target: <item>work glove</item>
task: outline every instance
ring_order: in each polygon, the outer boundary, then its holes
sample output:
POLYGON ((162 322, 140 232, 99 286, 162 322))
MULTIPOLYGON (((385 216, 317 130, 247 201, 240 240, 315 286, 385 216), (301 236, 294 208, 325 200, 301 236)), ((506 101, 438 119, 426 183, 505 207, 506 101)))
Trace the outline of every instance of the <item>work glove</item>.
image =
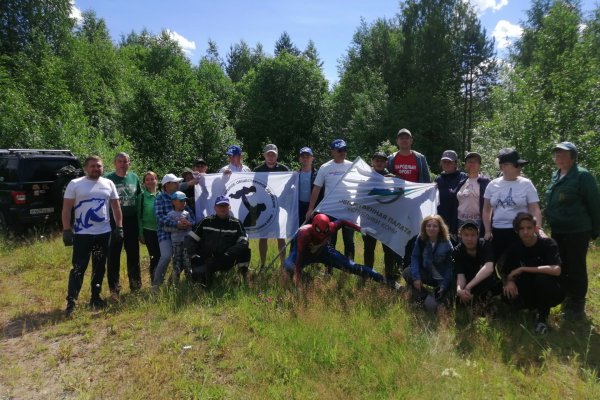
POLYGON ((122 227, 115 227, 112 232, 111 237, 111 241, 113 241, 115 243, 119 243, 123 241, 124 237, 124 232, 122 227))
POLYGON ((376 232, 373 228, 368 227, 365 227, 361 228, 361 233, 363 236, 368 235, 375 237, 373 236, 377 233, 376 232))
POLYGON ((72 246, 73 244, 73 234, 72 230, 68 229, 70 230, 63 230, 62 237, 64 246, 72 246))

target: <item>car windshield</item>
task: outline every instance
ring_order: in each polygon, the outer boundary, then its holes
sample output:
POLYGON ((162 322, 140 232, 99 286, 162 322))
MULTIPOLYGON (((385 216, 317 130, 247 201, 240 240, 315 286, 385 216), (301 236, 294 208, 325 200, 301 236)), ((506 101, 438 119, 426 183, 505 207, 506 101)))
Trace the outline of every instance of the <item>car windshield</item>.
POLYGON ((78 169, 79 165, 77 160, 71 159, 27 159, 23 160, 24 164, 24 167, 21 172, 22 176, 22 181, 27 182, 53 181, 57 178, 56 174, 58 170, 65 166, 70 165, 78 169))

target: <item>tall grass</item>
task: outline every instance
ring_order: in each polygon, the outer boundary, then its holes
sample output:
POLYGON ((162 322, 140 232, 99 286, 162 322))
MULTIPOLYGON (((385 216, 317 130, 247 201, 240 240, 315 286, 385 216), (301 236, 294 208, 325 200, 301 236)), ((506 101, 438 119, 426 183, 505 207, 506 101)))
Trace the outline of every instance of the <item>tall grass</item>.
MULTIPOLYGON (((593 320, 580 323, 565 323, 554 313, 551 318, 553 331, 541 338, 532 333, 528 314, 520 313, 500 318, 471 317, 460 310, 435 317, 409 305, 402 296, 376 284, 336 272, 331 278, 320 275, 318 268, 310 268, 314 278, 301 290, 295 289, 275 268, 242 284, 234 273, 221 275, 209 289, 185 282, 177 288, 165 286, 157 294, 145 289, 135 294, 124 293, 122 301, 98 313, 80 305, 71 321, 62 317, 70 254, 55 237, 24 244, 5 244, 0 253, 0 318, 5 328, 0 344, 0 371, 0 398, 192 398, 309 399, 352 398, 600 398, 600 340, 592 324, 597 323, 600 258, 595 248, 590 255, 590 303, 587 311, 593 320)), ((82 305, 89 296, 88 271, 81 298, 82 305)), ((275 256, 274 243, 269 255, 275 256)))

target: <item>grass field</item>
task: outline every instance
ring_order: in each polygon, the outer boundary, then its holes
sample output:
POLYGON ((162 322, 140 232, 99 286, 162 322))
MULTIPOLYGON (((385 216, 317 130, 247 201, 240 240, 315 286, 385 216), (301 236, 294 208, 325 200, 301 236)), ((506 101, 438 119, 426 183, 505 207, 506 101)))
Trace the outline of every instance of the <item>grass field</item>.
MULTIPOLYGON (((147 255, 143 249, 144 290, 135 294, 124 293, 120 302, 103 311, 92 311, 85 306, 89 298, 89 269, 73 320, 63 318, 71 249, 63 247, 59 237, 50 235, 17 243, 0 242, 0 322, 3 328, 0 338, 0 399, 57 399, 61 398, 152 399, 182 398, 217 399, 401 399, 405 398, 452 399, 538 398, 543 399, 600 399, 600 338, 597 327, 600 316, 600 250, 593 248, 589 258, 590 285, 588 314, 591 320, 575 323, 563 322, 556 308, 551 316, 552 332, 542 337, 534 335, 527 312, 492 318, 472 317, 463 312, 432 316, 409 305, 402 296, 368 281, 336 272, 331 278, 324 278, 316 268, 311 271, 315 279, 301 291, 294 290, 275 268, 243 285, 234 274, 223 275, 210 290, 184 283, 177 289, 166 287, 155 295, 148 290, 147 255)), ((357 253, 362 253, 362 240, 357 237, 357 253)), ((377 255, 377 265, 381 265, 382 254, 377 255)), ((257 265, 257 250, 252 257, 257 265)), ((274 255, 275 241, 269 251, 274 255)), ((121 271, 125 288, 127 278, 121 271)))

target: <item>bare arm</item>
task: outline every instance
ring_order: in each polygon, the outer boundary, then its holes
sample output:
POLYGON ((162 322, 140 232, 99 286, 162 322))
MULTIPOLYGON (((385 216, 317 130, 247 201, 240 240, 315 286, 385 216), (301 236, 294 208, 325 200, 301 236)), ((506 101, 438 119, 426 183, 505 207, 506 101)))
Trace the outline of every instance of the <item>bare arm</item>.
POLYGON ((493 262, 489 261, 482 266, 473 279, 464 286, 464 289, 471 291, 470 290, 474 287, 487 278, 494 272, 493 262))
POLYGON ((561 269, 560 265, 545 265, 541 266, 534 266, 530 267, 524 266, 517 268, 510 272, 507 278, 508 281, 514 281, 516 277, 524 273, 531 273, 544 274, 552 276, 559 276, 561 273, 561 269))
POLYGON ((122 223, 122 213, 119 201, 119 199, 112 199, 111 198, 110 203, 114 218, 116 227, 121 228, 122 228, 123 224, 122 223))
POLYGON ((535 217, 537 222, 537 226, 540 227, 542 226, 542 215, 540 207, 538 202, 533 202, 528 204, 528 209, 531 214, 535 217))
POLYGON ((71 199, 65 198, 63 200, 63 206, 61 216, 63 228, 63 230, 70 230, 72 229, 71 222, 71 213, 74 205, 75 199, 71 199))
POLYGON ((483 213, 482 218, 485 231, 485 236, 483 237, 487 240, 491 239, 492 233, 492 208, 490 200, 486 198, 484 200, 483 213))
POLYGON ((314 186, 311 195, 308 208, 306 215, 306 220, 309 220, 312 216, 318 198, 322 187, 315 185, 314 186))

